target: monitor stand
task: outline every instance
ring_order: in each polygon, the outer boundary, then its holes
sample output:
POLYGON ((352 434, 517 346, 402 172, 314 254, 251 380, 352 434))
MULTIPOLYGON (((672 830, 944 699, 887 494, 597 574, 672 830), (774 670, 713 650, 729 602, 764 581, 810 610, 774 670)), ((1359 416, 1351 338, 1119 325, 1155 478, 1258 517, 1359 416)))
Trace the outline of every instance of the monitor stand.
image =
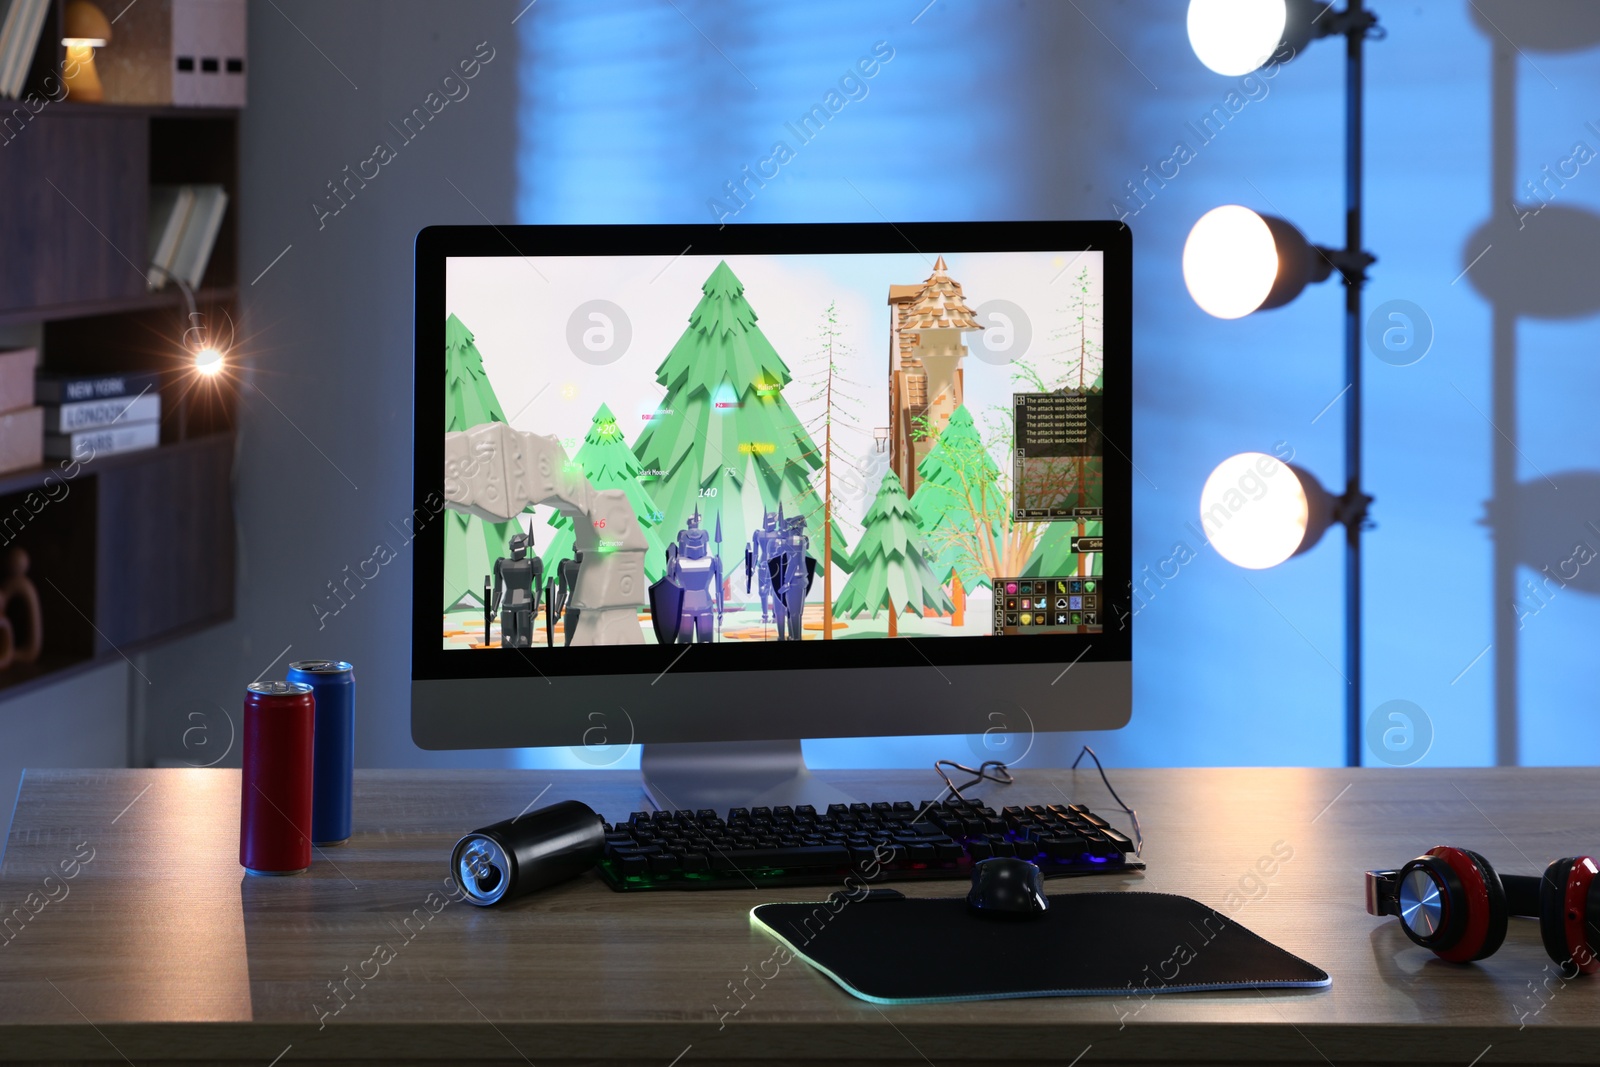
POLYGON ((643 744, 640 763, 646 794, 657 810, 696 810, 708 808, 724 815, 730 808, 810 804, 822 810, 831 803, 848 803, 856 798, 812 777, 806 765, 799 740, 774 741, 643 744))

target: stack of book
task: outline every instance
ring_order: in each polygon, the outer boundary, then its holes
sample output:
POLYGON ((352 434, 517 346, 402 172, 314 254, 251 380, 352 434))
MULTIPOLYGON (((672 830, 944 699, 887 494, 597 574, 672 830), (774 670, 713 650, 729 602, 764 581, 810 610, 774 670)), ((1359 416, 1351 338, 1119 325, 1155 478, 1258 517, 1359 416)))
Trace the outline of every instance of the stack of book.
POLYGON ((76 376, 40 375, 35 384, 35 398, 43 407, 43 454, 50 459, 72 459, 84 462, 99 456, 154 447, 159 444, 160 395, 158 373, 133 373, 112 375, 76 376))
POLYGON ((45 20, 50 8, 51 0, 0 0, 0 97, 15 99, 21 97, 45 20))
POLYGON ((42 459, 42 409, 34 405, 34 373, 38 360, 38 352, 34 347, 0 352, 0 471, 10 471, 38 466, 42 459))
POLYGON ((150 266, 146 274, 149 289, 161 289, 172 278, 180 279, 194 289, 199 287, 219 232, 229 197, 221 185, 157 185, 151 187, 149 228, 150 266))

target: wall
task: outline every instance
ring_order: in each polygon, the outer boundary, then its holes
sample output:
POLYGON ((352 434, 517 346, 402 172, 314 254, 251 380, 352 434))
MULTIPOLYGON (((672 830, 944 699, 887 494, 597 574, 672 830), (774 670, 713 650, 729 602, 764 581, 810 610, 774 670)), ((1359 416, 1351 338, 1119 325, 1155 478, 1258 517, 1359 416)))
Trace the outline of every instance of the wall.
MULTIPOLYGON (((645 3, 281 4, 251 6, 252 95, 244 126, 243 276, 266 273, 246 290, 253 382, 242 412, 240 622, 152 657, 151 752, 180 756, 188 716, 236 707, 239 687, 269 666, 300 655, 343 655, 361 664, 363 764, 571 761, 565 753, 437 755, 414 750, 407 729, 407 577, 388 568, 319 631, 312 600, 394 531, 409 509, 410 235, 432 222, 709 221, 707 203, 874 40, 892 41, 896 55, 871 88, 732 220, 1126 217, 1136 234, 1135 569, 1159 567, 1184 542, 1195 558, 1150 587, 1136 625, 1136 710, 1130 729, 1094 741, 1115 764, 1332 764, 1342 759, 1338 552, 1332 541, 1275 571, 1247 574, 1224 563, 1188 530, 1204 476, 1225 455, 1284 442, 1328 485, 1340 482, 1338 291, 1322 285, 1285 309, 1233 323, 1207 319, 1185 295, 1177 263, 1188 226, 1210 206, 1235 201, 1294 219, 1315 242, 1336 243, 1340 229, 1341 55, 1319 42, 1270 80, 1247 84, 1206 72, 1186 47, 1182 4, 936 3, 645 3), (482 40, 496 50, 466 99, 447 108, 336 215, 319 219, 312 203, 482 40), (1171 155, 1177 139, 1190 139, 1195 158, 1130 202, 1127 187, 1171 155), (1230 112, 1225 130, 1203 144, 1187 128, 1218 105, 1230 112)), ((1482 0, 1380 7, 1389 38, 1369 46, 1369 246, 1378 254, 1368 306, 1401 297, 1423 306, 1436 334, 1429 356, 1408 368, 1368 360, 1368 472, 1378 528, 1369 536, 1368 707, 1399 697, 1423 706, 1433 729, 1428 764, 1589 761, 1600 724, 1589 712, 1600 669, 1587 653, 1600 618, 1594 567, 1530 600, 1520 587, 1547 564, 1558 568, 1597 521, 1593 267, 1600 168, 1545 187, 1551 205, 1532 218, 1509 199, 1583 140, 1600 151, 1592 8, 1543 4, 1537 17, 1482 0), (1511 45, 1494 27, 1545 36, 1511 45)), ((919 764, 972 753, 961 738, 810 744, 815 764, 919 764)), ((1032 761, 1068 761, 1080 738, 1042 738, 1032 761)))
POLYGON ((348 1, 336 4, 250 4, 250 101, 242 122, 241 256, 248 363, 240 417, 238 618, 231 624, 149 655, 148 741, 151 757, 210 763, 231 734, 245 684, 264 673, 281 677, 286 662, 303 657, 342 657, 358 664, 361 708, 357 759, 365 765, 505 764, 508 753, 434 755, 416 750, 409 735, 409 557, 404 531, 411 509, 411 272, 413 235, 425 225, 512 217, 519 46, 506 4, 348 1), (451 101, 442 81, 482 45, 489 57, 451 101), (369 583, 347 582, 382 542, 397 554, 369 583), (314 608, 333 582, 345 590, 345 605, 332 614, 314 608), (339 201, 328 187, 354 174, 339 201), (414 108, 428 120, 412 119, 410 141, 403 134, 414 108))

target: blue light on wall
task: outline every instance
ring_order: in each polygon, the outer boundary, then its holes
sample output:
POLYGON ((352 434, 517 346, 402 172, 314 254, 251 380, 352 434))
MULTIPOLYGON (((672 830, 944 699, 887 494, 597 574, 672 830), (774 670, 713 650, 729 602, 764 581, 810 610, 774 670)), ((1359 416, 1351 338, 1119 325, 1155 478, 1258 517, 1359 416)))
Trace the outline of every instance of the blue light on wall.
POLYGON ((1016 24, 997 23, 979 5, 936 3, 917 17, 920 5, 768 2, 731 5, 705 0, 628 0, 605 4, 552 3, 522 22, 524 119, 520 155, 519 220, 527 222, 735 222, 997 217, 1014 211, 1027 178, 1013 167, 992 165, 1011 156, 1027 129, 1027 114, 986 104, 1016 76, 1003 72, 1016 24))

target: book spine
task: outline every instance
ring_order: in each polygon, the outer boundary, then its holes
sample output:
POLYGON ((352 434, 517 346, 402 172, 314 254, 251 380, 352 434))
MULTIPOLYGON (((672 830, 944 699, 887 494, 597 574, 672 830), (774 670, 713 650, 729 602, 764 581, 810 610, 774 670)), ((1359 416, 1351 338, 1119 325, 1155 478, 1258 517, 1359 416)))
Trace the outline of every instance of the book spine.
POLYGON ((9 98, 12 94, 8 91, 11 70, 20 51, 21 24, 27 0, 0 0, 0 7, 4 7, 3 21, 0 21, 0 96, 9 98))
POLYGON ((152 422, 123 427, 87 431, 66 435, 46 434, 44 440, 44 451, 47 458, 58 459, 72 458, 84 462, 100 456, 154 447, 159 444, 159 424, 152 422))
POLYGON ((159 384, 158 375, 149 373, 122 375, 84 376, 61 378, 38 378, 35 385, 35 402, 42 404, 66 404, 89 400, 101 400, 153 391, 159 384))
POLYGON ((135 396, 103 400, 93 400, 45 407, 45 431, 54 434, 70 433, 103 428, 118 424, 127 425, 159 420, 160 414, 160 394, 153 391, 135 396))
POLYGON ((26 12, 22 26, 22 33, 14 63, 8 74, 7 96, 14 99, 20 98, 26 85, 27 76, 31 68, 41 32, 49 10, 49 0, 35 0, 26 12))

